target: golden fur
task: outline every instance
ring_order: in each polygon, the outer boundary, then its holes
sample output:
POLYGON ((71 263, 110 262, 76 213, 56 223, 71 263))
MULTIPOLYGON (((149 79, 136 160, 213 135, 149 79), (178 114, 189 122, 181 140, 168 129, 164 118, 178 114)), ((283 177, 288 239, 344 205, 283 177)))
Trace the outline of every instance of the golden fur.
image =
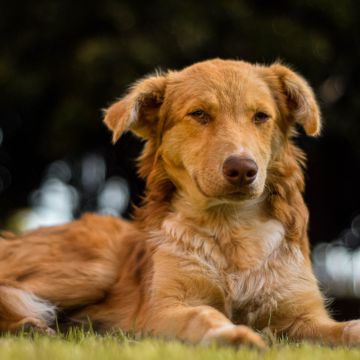
POLYGON ((147 182, 143 205, 135 211, 134 221, 130 223, 112 217, 88 215, 70 224, 42 229, 0 241, 0 331, 15 331, 26 324, 48 332, 57 311, 65 312, 74 322, 90 318, 99 329, 118 328, 168 337, 173 337, 194 343, 248 344, 263 347, 265 343, 256 331, 269 327, 274 333, 285 334, 294 339, 312 339, 333 344, 360 344, 360 323, 356 321, 340 323, 330 319, 311 267, 307 234, 308 214, 302 195, 304 184, 302 169, 306 157, 293 141, 295 123, 300 124, 308 135, 319 135, 321 126, 319 110, 312 91, 306 81, 290 69, 280 64, 266 66, 216 59, 195 64, 183 70, 154 75, 137 82, 126 95, 106 111, 105 122, 112 131, 114 143, 127 128, 146 141, 139 163, 139 173, 147 182), (258 166, 256 180, 244 190, 228 182, 221 170, 225 159, 234 154, 252 159, 258 166))

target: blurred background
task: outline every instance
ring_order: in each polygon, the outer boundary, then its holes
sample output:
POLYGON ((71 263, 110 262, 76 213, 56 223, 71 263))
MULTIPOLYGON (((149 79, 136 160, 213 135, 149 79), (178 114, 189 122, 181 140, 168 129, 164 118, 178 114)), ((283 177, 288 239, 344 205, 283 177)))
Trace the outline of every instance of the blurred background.
POLYGON ((360 21, 360 2, 353 0, 313 0, 275 1, 241 0, 203 1, 115 1, 80 1, 60 0, 19 2, 0 1, 0 228, 17 231, 69 221, 88 210, 129 217, 132 203, 138 204, 144 185, 136 176, 134 160, 141 149, 141 143, 128 133, 114 147, 110 143, 110 134, 102 123, 101 110, 126 91, 129 84, 155 69, 178 69, 197 61, 213 57, 234 58, 269 64, 279 58, 307 78, 317 94, 325 121, 323 136, 318 139, 309 139, 302 135, 297 142, 308 154, 306 201, 311 211, 310 234, 315 270, 324 292, 333 299, 334 316, 340 320, 360 316, 360 21))

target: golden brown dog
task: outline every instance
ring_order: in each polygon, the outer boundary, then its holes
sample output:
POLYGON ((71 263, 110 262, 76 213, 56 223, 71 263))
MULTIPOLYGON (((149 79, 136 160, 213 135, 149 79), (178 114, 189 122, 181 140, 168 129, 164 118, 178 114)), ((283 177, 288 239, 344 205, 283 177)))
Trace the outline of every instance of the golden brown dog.
POLYGON ((87 215, 71 224, 41 229, 16 238, 0 240, 0 331, 16 330, 27 324, 48 331, 58 311, 71 311, 72 319, 79 320, 89 318, 102 329, 118 328, 168 337, 174 337, 194 343, 250 344, 263 347, 264 343, 257 331, 267 327, 276 333, 286 334, 292 339, 313 339, 332 344, 360 344, 360 323, 356 321, 340 323, 330 319, 311 267, 307 234, 308 213, 302 197, 304 185, 302 170, 305 156, 293 143, 295 123, 301 124, 308 135, 318 135, 321 127, 319 110, 312 91, 304 79, 283 65, 261 66, 239 61, 210 60, 193 65, 183 70, 154 75, 136 83, 125 97, 106 110, 105 124, 113 131, 113 142, 117 141, 124 130, 129 129, 147 141, 139 161, 139 173, 146 181, 147 187, 143 206, 137 209, 132 223, 110 217, 87 215))

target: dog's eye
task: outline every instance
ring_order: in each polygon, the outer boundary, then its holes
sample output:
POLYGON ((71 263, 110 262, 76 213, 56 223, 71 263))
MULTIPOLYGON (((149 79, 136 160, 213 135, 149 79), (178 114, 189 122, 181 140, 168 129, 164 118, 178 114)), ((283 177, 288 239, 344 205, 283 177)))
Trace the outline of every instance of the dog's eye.
POLYGON ((190 112, 188 115, 196 119, 196 120, 202 124, 207 124, 210 120, 211 119, 209 114, 207 114, 204 110, 198 109, 197 110, 190 112))
POLYGON ((269 121, 270 116, 267 114, 263 112, 256 112, 253 119, 255 123, 263 123, 267 121, 268 119, 269 121))

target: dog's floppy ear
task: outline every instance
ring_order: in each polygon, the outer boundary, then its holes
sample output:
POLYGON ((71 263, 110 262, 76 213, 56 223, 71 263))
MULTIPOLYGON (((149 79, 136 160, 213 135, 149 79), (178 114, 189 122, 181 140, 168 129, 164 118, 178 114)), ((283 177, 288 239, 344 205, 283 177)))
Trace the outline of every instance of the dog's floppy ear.
MULTIPOLYGON (((281 94, 285 96, 285 101, 293 121, 294 121, 302 125, 307 135, 316 136, 320 134, 321 128, 321 118, 320 111, 313 92, 311 88, 304 79, 286 66, 276 63, 269 67, 272 79, 276 78, 275 86, 276 91, 280 91, 281 94)), ((274 87, 274 80, 273 82, 272 81, 274 87)))
POLYGON ((162 103, 166 85, 166 77, 161 75, 154 75, 139 81, 134 84, 127 95, 122 98, 105 110, 105 115, 104 122, 113 133, 113 144, 117 141, 125 130, 129 129, 139 136, 146 139, 150 138, 155 132, 159 109, 162 103))

